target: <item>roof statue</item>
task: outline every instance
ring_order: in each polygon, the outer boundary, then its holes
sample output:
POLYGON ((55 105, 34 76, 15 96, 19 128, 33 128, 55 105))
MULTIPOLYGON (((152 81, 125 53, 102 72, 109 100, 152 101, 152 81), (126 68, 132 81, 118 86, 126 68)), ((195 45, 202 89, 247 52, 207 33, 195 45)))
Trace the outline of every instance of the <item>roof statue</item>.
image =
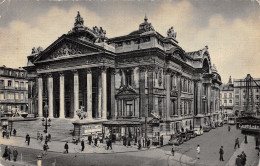
POLYGON ((38 50, 34 47, 33 46, 31 54, 35 54, 38 53, 38 50))
POLYGON ((74 25, 75 27, 79 27, 84 25, 84 21, 82 17, 80 15, 79 10, 78 13, 76 17, 75 16, 75 21, 74 25))
POLYGON ((98 28, 96 25, 94 28, 93 26, 93 31, 98 37, 95 42, 97 43, 104 42, 105 38, 106 40, 105 34, 106 36, 106 32, 102 27, 98 28))
POLYGON ((177 32, 174 32, 174 30, 173 25, 172 27, 168 29, 167 34, 167 36, 170 38, 174 38, 175 40, 177 36, 177 32))
POLYGON ((144 22, 139 25, 139 30, 142 30, 146 32, 153 31, 154 31, 154 29, 152 25, 150 25, 152 24, 147 22, 148 20, 147 16, 145 14, 144 22))
POLYGON ((230 75, 229 79, 228 84, 232 84, 232 80, 230 75))
POLYGON ((213 72, 217 73, 217 69, 214 63, 213 66, 211 68, 212 72, 213 72))

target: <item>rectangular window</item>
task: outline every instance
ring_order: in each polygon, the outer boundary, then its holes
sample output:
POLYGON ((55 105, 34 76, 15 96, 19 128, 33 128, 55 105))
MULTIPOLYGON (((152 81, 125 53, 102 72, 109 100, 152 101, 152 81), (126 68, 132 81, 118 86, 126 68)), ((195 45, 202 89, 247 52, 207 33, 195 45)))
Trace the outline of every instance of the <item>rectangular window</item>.
POLYGON ((24 95, 25 94, 21 93, 21 100, 24 100, 24 95))
POLYGON ((239 93, 239 89, 235 89, 235 93, 238 94, 239 93))
POLYGON ((4 93, 1 92, 0 95, 0 100, 4 100, 5 98, 4 97, 4 93))
POLYGON ((227 100, 224 100, 224 103, 227 103, 227 100))
POLYGON ((176 100, 172 100, 172 109, 171 113, 173 113, 170 115, 176 115, 177 114, 176 105, 176 100))
POLYGON ((4 87, 5 85, 4 84, 4 80, 0 80, 0 87, 4 87))
POLYGON ((19 82, 17 80, 15 83, 15 87, 17 90, 19 86, 19 82))
POLYGON ((8 87, 11 87, 12 85, 12 81, 10 80, 8 80, 8 87))
POLYGON ((19 98, 19 93, 15 93, 15 99, 18 100, 19 98))
POLYGON ((232 93, 229 93, 229 98, 232 98, 232 93))
POLYGON ((229 103, 232 103, 232 100, 229 100, 229 103))
POLYGON ((239 102, 236 102, 236 105, 239 105, 239 102))

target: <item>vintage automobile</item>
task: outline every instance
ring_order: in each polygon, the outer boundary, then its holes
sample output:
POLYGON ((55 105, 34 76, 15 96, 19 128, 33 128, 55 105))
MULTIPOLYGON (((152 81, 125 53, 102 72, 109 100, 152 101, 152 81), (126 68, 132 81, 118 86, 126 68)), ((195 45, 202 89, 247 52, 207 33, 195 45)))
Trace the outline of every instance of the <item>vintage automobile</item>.
POLYGON ((194 131, 197 137, 198 136, 203 135, 203 130, 198 129, 200 128, 195 128, 194 131))
POLYGON ((189 140, 190 138, 190 134, 187 132, 181 132, 181 136, 183 141, 185 142, 189 140))
POLYGON ((174 134, 172 135, 171 136, 171 137, 168 143, 170 145, 177 145, 177 146, 183 143, 183 141, 181 135, 182 134, 174 134))
POLYGON ((197 135, 194 130, 189 130, 188 133, 190 134, 190 138, 195 138, 197 135))
POLYGON ((205 132, 209 132, 211 129, 211 127, 209 126, 203 126, 203 131, 205 132))

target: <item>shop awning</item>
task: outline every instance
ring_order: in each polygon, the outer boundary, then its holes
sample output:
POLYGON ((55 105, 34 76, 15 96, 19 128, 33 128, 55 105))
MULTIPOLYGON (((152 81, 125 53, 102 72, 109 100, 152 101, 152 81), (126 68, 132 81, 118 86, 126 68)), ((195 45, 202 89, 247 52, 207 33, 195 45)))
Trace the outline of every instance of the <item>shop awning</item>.
POLYGON ((103 122, 103 126, 108 127, 138 127, 142 124, 141 123, 137 121, 123 120, 113 120, 109 121, 103 122))

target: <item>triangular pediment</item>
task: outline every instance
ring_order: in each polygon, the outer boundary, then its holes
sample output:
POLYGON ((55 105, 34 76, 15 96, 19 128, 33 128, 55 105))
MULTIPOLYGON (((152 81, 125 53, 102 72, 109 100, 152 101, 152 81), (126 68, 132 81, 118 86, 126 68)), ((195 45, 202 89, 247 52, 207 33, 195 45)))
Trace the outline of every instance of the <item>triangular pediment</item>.
POLYGON ((131 94, 138 94, 136 92, 132 87, 128 86, 123 86, 118 90, 120 91, 116 94, 118 95, 131 94))
POLYGON ((78 39, 74 39, 64 38, 62 37, 56 41, 47 48, 42 52, 41 52, 36 61, 47 61, 51 60, 64 59, 72 57, 80 56, 81 55, 99 52, 101 50, 94 45, 80 40, 78 39))

